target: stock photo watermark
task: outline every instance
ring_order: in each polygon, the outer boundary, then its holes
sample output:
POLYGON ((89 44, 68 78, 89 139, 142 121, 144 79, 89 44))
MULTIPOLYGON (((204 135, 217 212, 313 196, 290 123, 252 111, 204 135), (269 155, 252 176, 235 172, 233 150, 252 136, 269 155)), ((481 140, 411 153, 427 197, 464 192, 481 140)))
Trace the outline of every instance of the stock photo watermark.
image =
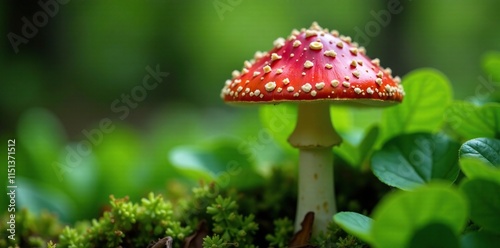
MULTIPOLYGON (((475 104, 481 103, 487 100, 493 93, 497 91, 500 85, 500 82, 494 82, 492 77, 490 74, 487 78, 483 76, 478 76, 478 84, 474 90, 474 95, 465 98, 465 102, 469 102, 475 104)), ((454 129, 458 129, 462 124, 464 120, 469 118, 475 114, 474 109, 466 108, 461 108, 461 111, 463 118, 459 118, 452 114, 452 110, 448 109, 444 114, 443 118, 448 121, 448 125, 454 129)))
POLYGON ((242 0, 214 0, 212 3, 218 15, 220 20, 222 21, 224 20, 224 16, 226 12, 231 12, 244 1, 242 0))
MULTIPOLYGON (((52 163, 52 167, 57 176, 59 181, 63 181, 65 174, 70 172, 79 167, 82 163, 84 158, 90 155, 95 147, 102 143, 106 135, 114 131, 116 129, 112 119, 108 117, 100 119, 98 127, 89 130, 84 129, 80 132, 84 137, 84 139, 80 141, 74 146, 68 145, 65 147, 66 155, 63 163, 57 162, 52 163)), ((161 71, 160 66, 156 64, 155 68, 148 66, 144 69, 148 72, 143 78, 141 83, 132 88, 128 93, 121 94, 120 97, 111 102, 110 109, 113 114, 118 114, 119 120, 125 120, 129 115, 132 109, 136 109, 147 97, 149 92, 157 88, 170 73, 161 71)))
MULTIPOLYGON (((378 11, 372 10, 370 12, 371 17, 372 15, 373 20, 368 21, 362 29, 358 26, 354 27, 355 34, 353 40, 357 41, 361 46, 368 46, 372 39, 378 36, 382 30, 384 28, 388 26, 392 20, 393 15, 397 15, 403 12, 404 8, 400 0, 391 0, 387 2, 386 8, 378 11)), ((411 0, 403 0, 406 1, 413 1, 411 0)))
POLYGON ((466 98, 467 101, 476 102, 482 102, 486 100, 498 89, 498 85, 500 85, 500 82, 493 82, 492 76, 490 74, 488 78, 488 79, 483 76, 478 76, 478 79, 477 77, 479 83, 476 87, 474 91, 475 95, 466 98))
POLYGON ((7 35, 8 40, 13 49, 16 54, 19 52, 19 46, 23 44, 28 44, 30 39, 32 39, 38 34, 39 30, 45 27, 49 23, 50 19, 55 17, 58 13, 60 9, 60 6, 69 3, 70 0, 39 0, 38 3, 39 10, 32 15, 31 18, 24 16, 21 19, 22 23, 22 27, 17 33, 13 32, 9 32, 7 35))
POLYGON ((16 181, 16 139, 8 139, 7 142, 7 191, 8 203, 7 207, 8 217, 7 226, 8 238, 15 241, 16 231, 16 192, 17 188, 16 181))

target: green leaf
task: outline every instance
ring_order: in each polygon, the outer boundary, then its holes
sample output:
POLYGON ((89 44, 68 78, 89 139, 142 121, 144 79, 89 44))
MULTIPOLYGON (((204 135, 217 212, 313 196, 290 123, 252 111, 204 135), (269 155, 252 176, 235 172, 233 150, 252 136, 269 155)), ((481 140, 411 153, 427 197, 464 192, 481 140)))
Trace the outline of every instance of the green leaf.
POLYGON ((443 135, 435 135, 423 133, 417 133, 398 136, 390 140, 378 151, 374 153, 371 160, 373 173, 383 182, 391 186, 405 190, 409 190, 419 185, 427 183, 435 179, 443 179, 452 182, 457 178, 459 170, 457 163, 457 152, 459 148, 459 144, 443 135))
POLYGON ((495 234, 488 232, 484 231, 480 231, 478 232, 474 232, 468 233, 462 237, 461 242, 461 247, 464 248, 475 248, 479 247, 484 248, 496 248, 500 242, 500 234, 495 234))
MULTIPOLYGON (((105 194, 99 195, 102 191, 102 187, 99 187, 100 170, 103 166, 101 168, 97 165, 95 156, 92 153, 86 156, 82 156, 78 152, 79 150, 77 146, 69 143, 65 148, 61 150, 59 160, 54 162, 46 168, 55 174, 53 181, 61 181, 64 189, 70 197, 71 196, 75 203, 78 204, 90 206, 100 204, 99 200, 106 195, 105 194)), ((88 208, 83 208, 76 214, 88 213, 88 215, 83 214, 83 216, 71 216, 76 219, 93 214, 94 209, 88 208)))
POLYGON ((171 163, 179 169, 183 170, 198 171, 202 171, 208 173, 212 172, 215 173, 220 170, 223 170, 223 164, 219 163, 210 153, 202 150, 190 147, 178 147, 170 151, 169 155, 169 159, 171 163))
POLYGON ((414 234, 410 242, 409 248, 438 248, 442 247, 451 248, 456 248, 460 247, 459 242, 458 235, 454 233, 448 226, 440 223, 430 223, 422 228, 418 229, 414 234))
POLYGON ((59 158, 60 151, 66 139, 62 126, 56 116, 46 109, 40 108, 34 108, 25 112, 20 118, 18 126, 18 138, 17 143, 24 147, 34 161, 33 171, 36 173, 31 173, 30 178, 35 178, 37 177, 41 180, 55 181, 53 171, 46 168, 59 158))
POLYGON ((35 214, 40 214, 44 209, 54 213, 64 221, 72 220, 72 216, 75 212, 75 206, 68 195, 66 194, 60 189, 49 184, 45 184, 41 182, 18 177, 16 181, 18 188, 16 189, 18 205, 27 208, 35 214))
POLYGON ((353 212, 340 212, 335 214, 333 218, 334 222, 340 226, 344 230, 350 234, 355 236, 361 239, 366 242, 371 243, 372 241, 370 232, 373 223, 372 219, 364 215, 353 212))
POLYGON ((365 158, 369 155, 372 150, 379 135, 379 130, 380 130, 378 126, 373 126, 367 133, 359 146, 359 150, 360 158, 358 162, 361 164, 365 158))
POLYGON ((466 193, 471 207, 470 218, 477 224, 481 226, 485 229, 496 233, 500 233, 500 183, 489 180, 478 178, 474 179, 470 179, 463 182, 460 187, 462 191, 466 193))
POLYGON ((472 179, 477 178, 481 178, 496 181, 500 184, 500 169, 490 165, 481 160, 474 158, 460 158, 460 167, 463 172, 468 178, 472 179))
POLYGON ((168 158, 175 168, 179 170, 185 177, 197 181, 201 178, 208 181, 216 180, 221 188, 230 185, 241 188, 248 188, 261 184, 263 179, 250 164, 245 156, 238 151, 237 144, 230 142, 217 142, 205 145, 204 148, 190 147, 179 147, 174 149, 169 153, 168 158))
POLYGON ((388 195, 374 208, 373 217, 372 235, 374 247, 407 247, 416 233, 423 227, 430 224, 439 223, 444 225, 450 229, 454 235, 458 235, 461 231, 466 223, 468 211, 467 208, 468 204, 461 192, 447 185, 440 183, 434 183, 418 188, 411 192, 399 191, 388 195))
POLYGON ((492 80, 497 81, 495 82, 500 82, 500 52, 488 52, 484 57, 482 61, 482 67, 486 74, 490 75, 492 80))
POLYGON ((379 129, 377 126, 373 126, 364 137, 362 141, 358 144, 354 144, 344 139, 340 146, 334 148, 334 152, 347 162, 354 167, 360 167, 363 163, 363 162, 373 149, 379 133, 379 129))
POLYGON ((493 166, 500 166, 500 140, 496 139, 484 138, 479 138, 470 140, 463 144, 460 149, 460 158, 476 158, 480 160, 493 166))
POLYGON ((338 146, 333 148, 334 153, 344 160, 350 165, 354 167, 361 165, 358 163, 359 159, 359 153, 357 147, 349 142, 350 141, 343 140, 341 144, 338 146))
POLYGON ((282 147, 288 149, 294 149, 288 143, 288 137, 292 132, 295 126, 297 117, 297 109, 295 105, 289 104, 279 104, 275 105, 264 105, 260 107, 259 113, 261 121, 263 125, 268 131, 272 136, 277 143, 282 147))
POLYGON ((404 77, 402 81, 406 94, 402 103, 394 107, 388 108, 383 112, 382 120, 383 134, 383 141, 400 134, 418 132, 434 132, 441 126, 446 108, 451 102, 452 98, 452 92, 450 84, 447 78, 441 73, 433 69, 420 69, 411 72, 404 77))
POLYGON ((476 106, 468 102, 456 101, 446 110, 445 119, 446 124, 452 131, 465 140, 483 137, 492 138, 500 138, 500 104, 496 103, 492 103, 486 104, 481 107, 476 106))
POLYGON ((340 133, 344 133, 357 132, 361 134, 366 131, 370 128, 376 125, 380 124, 382 117, 383 109, 379 108, 361 108, 349 107, 344 105, 336 104, 332 101, 330 112, 333 125, 334 125, 336 130, 340 133))

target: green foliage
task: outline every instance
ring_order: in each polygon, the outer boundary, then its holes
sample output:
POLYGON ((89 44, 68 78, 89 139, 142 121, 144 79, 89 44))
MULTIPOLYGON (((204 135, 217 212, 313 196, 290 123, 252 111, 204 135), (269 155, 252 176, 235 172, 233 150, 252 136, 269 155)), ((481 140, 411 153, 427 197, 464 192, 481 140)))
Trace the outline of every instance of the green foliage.
POLYGON ((459 153, 461 158, 473 158, 478 159, 487 164, 493 166, 500 166, 500 156, 498 156, 500 153, 500 140, 496 139, 486 138, 478 138, 476 139, 470 140, 464 143, 461 147, 459 153))
POLYGON ((196 180, 217 181, 218 184, 224 187, 250 188, 262 184, 263 178, 259 175, 246 158, 243 153, 238 152, 238 143, 220 140, 212 143, 204 144, 204 147, 177 147, 170 152, 168 157, 173 166, 186 178, 196 180), (231 179, 244 175, 248 180, 237 180, 231 179))
MULTIPOLYGON (((184 242, 195 235, 202 235, 204 247, 288 247, 294 228, 291 218, 294 214, 294 208, 287 207, 296 203, 294 190, 290 190, 290 186, 297 183, 291 179, 289 171, 275 169, 264 185, 256 188, 237 191, 233 189, 219 187, 217 183, 203 184, 192 189, 192 194, 187 195, 175 204, 151 193, 137 202, 124 198, 116 198, 110 195, 110 202, 100 218, 81 222, 63 228, 52 215, 34 217, 27 209, 17 216, 19 237, 14 243, 4 238, 0 239, 0 247, 10 246, 29 247, 112 247, 146 247, 167 236, 173 237, 174 248, 182 247, 184 242), (207 223, 206 229, 199 229, 202 221, 207 223), (254 199, 254 195, 261 195, 260 199, 254 199)), ((328 232, 314 238, 311 243, 320 247, 368 247, 362 242, 353 236, 347 234, 332 224, 328 232)), ((6 228, 0 224, 4 235, 6 228)))
POLYGON ((45 181, 50 178, 51 180, 55 179, 54 175, 51 170, 47 170, 47 165, 51 165, 58 156, 59 151, 63 144, 66 138, 61 124, 54 114, 42 108, 35 108, 24 113, 19 121, 18 128, 18 142, 24 146, 29 156, 37 159, 33 163, 39 163, 44 166, 42 171, 42 166, 34 166, 37 170, 35 174, 40 181, 45 181))
POLYGON ((444 224, 440 223, 432 223, 425 225, 421 228, 417 229, 413 235, 409 243, 408 247, 413 248, 432 247, 436 247, 459 248, 460 246, 458 236, 451 228, 444 224))
MULTIPOLYGON (((370 217, 349 211, 338 213, 328 231, 313 238, 312 243, 321 247, 366 247, 365 242, 375 247, 417 247, 440 246, 450 247, 494 244, 500 234, 498 230, 500 203, 495 196, 500 194, 499 104, 489 103, 479 107, 465 102, 451 102, 451 91, 447 79, 438 72, 426 69, 412 72, 403 79, 407 96, 403 104, 385 110, 358 112, 364 117, 362 122, 348 108, 332 108, 333 120, 345 140, 344 145, 333 150, 340 160, 339 200, 343 209, 371 213, 370 217), (359 173, 369 165, 378 179, 390 186, 401 189, 382 197, 387 188, 377 188, 374 192, 374 201, 380 201, 373 211, 361 193, 358 199, 350 199, 349 191, 359 192, 360 183, 353 179, 353 171, 359 173), (424 85, 438 93, 433 96, 424 85), (351 171, 345 171, 345 164, 351 165, 351 171), (458 178, 460 168, 464 174, 458 178), (394 116, 402 117, 395 122, 394 116)), ((264 126, 259 133, 244 138, 214 139, 201 142, 197 145, 183 146, 173 141, 166 142, 169 152, 161 151, 168 161, 167 170, 162 172, 169 180, 170 202, 152 194, 136 203, 126 198, 111 198, 109 209, 98 219, 64 228, 53 223, 58 229, 45 228, 41 230, 34 220, 23 221, 23 215, 18 215, 21 231, 19 241, 0 240, 0 245, 54 247, 53 240, 58 247, 144 247, 166 236, 174 238, 174 247, 180 247, 187 238, 204 230, 198 230, 200 222, 207 222, 206 236, 202 237, 204 247, 287 247, 293 232, 292 217, 294 212, 296 179, 292 165, 285 162, 282 170, 273 170, 259 164, 273 163, 295 153, 285 142, 289 134, 288 123, 294 123, 293 107, 279 105, 285 107, 267 106, 260 110, 264 126), (200 178, 214 183, 203 183, 189 194, 174 185, 187 185, 200 178), (271 136, 277 137, 279 147, 272 141, 271 136)), ((145 182, 148 176, 161 170, 148 168, 134 169, 140 149, 139 137, 125 127, 117 127, 116 131, 97 147, 95 153, 81 161, 85 168, 84 179, 97 172, 98 164, 123 164, 123 170, 118 171, 106 166, 97 181, 101 186, 106 181, 121 186, 119 193, 136 192, 128 188, 130 183, 113 174, 124 176, 137 174, 137 182, 145 182)), ((41 184, 29 177, 17 179, 25 190, 18 199, 36 206, 35 210, 45 208, 67 211, 91 195, 98 188, 86 190, 77 187, 83 183, 74 172, 68 171, 65 176, 66 182, 41 184), (37 191, 51 196, 44 199, 37 191), (81 194, 82 200, 75 200, 81 194)), ((31 157, 48 161, 59 155, 64 135, 52 134, 57 142, 47 146, 47 154, 23 147, 31 157)), ((58 124, 48 113, 35 111, 24 118, 32 119, 39 115, 55 128, 58 124)), ((34 135, 48 134, 51 128, 37 130, 28 120, 22 125, 34 135)))
POLYGON ((461 189, 467 195, 471 207, 470 218, 477 224, 487 230, 500 234, 500 226, 497 224, 500 223, 500 197, 496 197, 500 195, 500 182, 479 178, 465 180, 461 185, 461 189))
POLYGON ((497 247, 500 241, 500 235, 492 233, 485 231, 478 231, 476 232, 472 232, 463 236, 461 240, 461 242, 462 248, 466 248, 489 247, 497 247))
MULTIPOLYGON (((382 126, 382 130, 391 129, 395 136, 374 152, 371 161, 372 171, 381 181, 391 186, 408 191, 397 191, 382 198, 371 214, 372 218, 352 212, 340 212, 334 216, 334 221, 347 232, 369 243, 374 247, 496 247, 500 235, 498 224, 500 220, 500 202, 496 196, 500 195, 500 142, 499 138, 500 106, 496 103, 487 103, 482 106, 477 106, 471 103, 455 101, 449 106, 443 102, 434 107, 429 106, 425 111, 438 110, 444 118, 427 119, 431 128, 426 132, 436 132, 443 128, 439 133, 419 133, 417 129, 406 129, 407 125, 403 122, 395 121, 389 125, 382 126), (464 177, 454 184, 461 168, 464 177)), ((408 83, 425 85, 425 73, 419 71, 407 76, 402 80, 419 79, 412 82, 403 82, 407 95, 416 95, 418 99, 407 97, 404 101, 409 105, 416 103, 427 104, 438 100, 425 94, 418 94, 418 86, 407 87, 408 83)), ((412 115, 412 111, 402 112, 393 109, 383 113, 397 112, 404 117, 406 112, 412 115)), ((488 68, 496 63, 488 60, 488 68)), ((410 126, 418 122, 411 121, 410 126)), ((426 126, 423 121, 419 126, 426 126)), ((422 110, 416 109, 417 113, 422 110)))
POLYGON ((229 198, 224 198, 220 195, 215 199, 215 203, 207 207, 207 213, 211 215, 214 222, 212 230, 215 234, 220 235, 220 238, 228 243, 234 243, 238 248, 241 244, 242 247, 256 247, 252 245, 252 237, 258 229, 258 225, 254 221, 254 215, 244 216, 238 213, 238 207, 235 201, 229 198))
POLYGON ((218 235, 216 234, 212 236, 208 236, 203 239, 203 247, 208 248, 214 248, 225 247, 236 246, 236 244, 228 243, 218 235))
POLYGON ((374 243, 376 247, 402 247, 407 245, 413 234, 420 228, 431 223, 441 223, 450 228, 454 234, 460 233, 465 225, 467 214, 467 202, 464 196, 458 191, 446 185, 436 184, 431 184, 416 189, 412 192, 397 192, 386 197, 377 207, 374 211, 373 216, 374 220, 372 232, 374 243), (399 235, 393 235, 396 231, 399 235))
POLYGON ((321 233, 316 237, 313 238, 313 244, 315 244, 319 247, 344 248, 368 248, 369 246, 364 242, 352 235, 346 233, 336 225, 332 221, 327 229, 327 233, 321 233))
POLYGON ((340 226, 343 229, 365 241, 371 242, 370 230, 371 230, 373 223, 372 219, 364 215, 353 212, 340 212, 334 216, 334 222, 340 226))
POLYGON ((47 240, 57 240, 57 236, 61 233, 63 227, 55 215, 43 211, 38 215, 36 215, 26 209, 16 211, 15 224, 16 233, 15 240, 12 240, 7 237, 12 234, 8 230, 11 226, 6 222, 10 221, 10 214, 6 213, 1 216, 0 228, 0 247, 46 247, 47 240))
MULTIPOLYGON (((150 120, 152 126, 151 138, 128 125, 113 120, 113 131, 109 133, 96 134, 102 131, 95 127, 85 126, 83 131, 92 133, 90 138, 80 132, 68 141, 61 122, 54 114, 46 109, 38 108, 27 111, 20 117, 16 151, 18 163, 26 166, 17 167, 16 174, 19 183, 25 190, 18 192, 19 204, 37 212, 46 209, 59 215, 64 221, 71 222, 96 216, 99 210, 93 206, 105 205, 109 194, 122 195, 129 195, 132 200, 139 200, 143 193, 151 190, 166 191, 184 190, 185 192, 168 192, 182 195, 200 180, 199 175, 204 175, 207 181, 217 180, 221 186, 249 187, 264 183, 256 161, 251 161, 240 149, 238 140, 249 132, 249 127, 244 121, 249 115, 243 113, 241 122, 246 124, 227 128, 229 122, 215 120, 205 126, 191 123, 202 123, 201 112, 181 106, 177 108, 175 113, 168 112, 161 120, 150 120), (189 152, 199 157, 204 165, 215 165, 211 167, 190 170, 180 169, 183 164, 174 163, 166 159, 170 151, 182 150, 183 147, 187 147, 189 152), (204 133, 217 134, 217 137, 208 138, 204 142, 199 142, 204 133), (187 128, 191 131, 180 136, 177 129, 187 128), (229 138, 220 136, 224 133, 235 133, 235 137, 229 138), (186 146, 187 143, 192 144, 199 143, 199 146, 192 145, 186 146), (207 174, 207 168, 214 169, 207 174)), ((260 154, 260 158, 266 160, 267 156, 260 154)), ((1 198, 0 203, 5 203, 5 199, 1 198)), ((271 149, 270 154, 275 154, 271 149)))
POLYGON ((496 167, 488 164, 482 161, 477 159, 467 158, 461 158, 460 161, 460 167, 462 171, 468 178, 473 179, 483 179, 495 181, 500 183, 500 170, 496 167))
POLYGON ((429 182, 438 179, 446 180, 452 182, 457 178, 459 170, 457 165, 458 157, 456 155, 460 145, 456 142, 443 135, 438 134, 434 135, 425 133, 415 133, 397 136, 385 143, 381 150, 374 153, 372 159, 372 169, 374 174, 383 182, 391 186, 406 190, 409 190, 415 187, 429 182))
MULTIPOLYGON (((500 59, 499 52, 488 53, 481 64, 486 74, 483 79, 495 81, 491 84, 476 85, 478 65, 463 69, 462 63, 475 57, 478 51, 498 45, 499 32, 495 32, 498 2, 481 0, 477 3, 451 5, 445 2, 416 3, 411 1, 401 1, 401 12, 392 16, 394 22, 387 26, 381 18, 389 6, 380 2, 361 4, 346 2, 332 10, 330 1, 320 1, 314 4, 297 1, 293 4, 272 3, 263 1, 216 1, 228 5, 228 10, 221 14, 209 0, 195 5, 178 1, 127 2, 118 5, 96 1, 60 6, 58 17, 50 20, 49 25, 39 28, 37 37, 20 46, 21 52, 12 57, 7 46, 1 49, 3 83, 0 87, 2 113, 6 113, 0 124, 8 132, 0 137, 14 136, 13 128, 18 120, 19 157, 18 186, 24 190, 18 194, 19 206, 28 207, 38 215, 45 209, 56 212, 67 223, 97 215, 108 194, 129 195, 133 202, 149 190, 167 192, 173 202, 171 214, 144 214, 151 220, 141 220, 139 212, 143 203, 118 203, 114 207, 124 212, 108 212, 118 219, 115 223, 86 222, 67 230, 67 237, 79 237, 95 224, 102 228, 116 228, 135 230, 142 221, 152 221, 156 218, 170 218, 173 222, 167 225, 143 226, 144 234, 170 235, 180 240, 204 218, 213 226, 214 222, 206 210, 225 189, 221 186, 230 185, 257 197, 244 197, 233 193, 226 195, 239 203, 239 212, 245 217, 254 212, 261 231, 269 233, 274 219, 293 213, 294 178, 280 178, 284 183, 263 181, 262 177, 271 175, 270 165, 294 166, 295 151, 285 143, 295 121, 272 130, 273 122, 262 125, 270 130, 274 140, 254 134, 259 128, 256 115, 234 115, 230 118, 242 117, 240 121, 228 121, 229 117, 211 108, 220 103, 218 97, 206 97, 206 93, 219 91, 220 84, 206 82, 222 82, 236 63, 251 57, 255 50, 270 48, 277 33, 286 36, 292 27, 299 28, 319 16, 319 23, 329 23, 367 48, 371 57, 381 57, 385 65, 397 65, 401 71, 430 60, 447 73, 458 95, 475 94, 498 95, 500 59), (154 91, 147 91, 147 98, 136 107, 130 107, 131 114, 128 120, 120 120, 116 131, 109 135, 75 166, 54 166, 53 161, 64 162, 67 146, 74 149, 84 137, 79 133, 83 128, 90 130, 89 120, 104 117, 119 117, 110 111, 110 103, 140 86, 147 65, 154 66, 160 60, 160 69, 173 73, 154 91), (186 148, 205 167, 187 170, 185 165, 166 159, 170 153, 186 148), (189 197, 182 187, 193 184, 200 178, 207 180, 218 179, 217 189, 189 197), (401 44, 411 44, 412 50, 403 47, 390 58, 384 54, 394 31, 400 31, 401 44), (173 114, 174 102, 180 99, 185 102, 208 103, 207 112, 184 108, 173 114), (237 139, 217 148, 218 142, 205 142, 201 139, 232 134, 237 139), (227 166, 234 158, 242 168, 238 175, 230 173, 227 166), (145 112, 156 111, 166 119, 161 121, 144 119, 145 112), (123 121, 140 123, 146 134, 124 125, 123 121), (68 130, 68 141, 55 117, 60 115, 68 130), (187 207, 177 211, 173 207, 180 197, 192 198, 180 200, 187 207), (38 109, 25 111, 34 105, 50 107, 52 112, 38 109), (426 35, 412 36, 408 30, 426 30, 426 35), (375 40, 370 28, 384 27, 375 40), (212 37, 215 29, 218 39, 199 39, 190 37, 212 37), (294 19, 285 13, 304 12, 294 19), (432 46, 425 40, 433 36, 432 46), (267 31, 255 36, 264 26, 267 31), (427 17, 415 22, 422 13, 427 17), (261 13, 261 18, 254 18, 256 12, 261 13), (451 42, 448 37, 461 37, 451 42), (158 103, 168 105, 164 110, 158 103), (87 20, 89 14, 96 18, 87 20)), ((445 122, 444 132, 459 143, 475 138, 499 141, 498 103, 474 106, 491 98, 481 96, 482 101, 450 103, 451 92, 448 81, 440 72, 425 69, 409 73, 403 80, 407 94, 404 104, 383 110, 377 110, 364 115, 363 110, 332 107, 332 119, 345 141, 342 146, 334 149, 338 168, 348 164, 357 169, 369 169, 373 152, 387 154, 386 141, 413 135, 416 131, 434 135, 445 122)), ((466 144, 489 163, 470 158, 471 150, 460 151, 460 168, 466 178, 458 189, 469 198, 483 201, 489 191, 494 192, 500 179, 495 149, 487 158, 480 147, 472 143, 466 144)), ((370 213, 372 205, 366 203, 367 197, 377 202, 388 188, 357 192, 360 178, 352 178, 353 173, 338 174, 339 201, 344 209, 370 213)), ((495 235, 484 231, 490 226, 474 211, 469 217, 480 224, 478 231, 468 234, 467 240, 476 245, 495 235)), ((432 223, 415 231, 414 237, 427 234, 429 230, 447 230, 432 223)), ((457 171, 456 164, 432 164, 431 168, 443 172, 450 168, 451 175, 457 171)), ((5 17, 8 9, 19 9, 15 3, 1 3, 0 16, 5 17)), ((20 247, 36 246, 38 232, 27 232, 32 237, 20 247)), ((401 179, 406 173, 404 164, 386 163, 404 171, 390 171, 401 179)), ((420 186, 442 176, 418 177, 420 186)), ((126 231, 111 238, 124 241, 130 236, 126 231)), ((31 13, 13 15, 9 20, 20 21, 20 16, 32 17, 31 13)), ((10 31, 19 34, 21 23, 14 22, 10 31)), ((348 236, 341 238, 346 246, 353 238, 348 236)), ((294 119, 293 107, 285 117, 294 119)), ((388 161, 396 161, 395 156, 382 156, 388 161)), ((380 178, 391 185, 398 186, 392 181, 380 178)), ((261 119, 272 120, 273 113, 261 119)), ((169 209, 158 202, 159 209, 169 209)), ((423 168, 411 166, 416 171, 423 168)))
POLYGON ((425 186, 421 186, 410 192, 401 191, 393 193, 385 197, 379 205, 378 204, 373 214, 373 220, 365 216, 361 216, 356 213, 346 212, 342 212, 335 215, 334 220, 337 223, 345 230, 350 233, 377 247, 404 247, 410 244, 414 235, 419 235, 420 228, 435 223, 440 223, 451 229, 453 234, 457 235, 464 228, 467 215, 467 201, 461 192, 446 185, 441 183, 438 184, 434 183, 425 186), (398 232, 398 236, 393 234, 398 232))
POLYGON ((266 235, 266 240, 269 241, 269 245, 272 247, 276 247, 281 248, 287 247, 288 244, 292 236, 294 229, 293 225, 294 226, 292 221, 287 218, 282 218, 284 219, 278 219, 273 222, 274 226, 274 234, 270 234, 266 235))
POLYGON ((341 145, 335 149, 336 154, 337 154, 351 165, 355 167, 360 167, 363 163, 369 156, 373 149, 379 136, 379 130, 378 126, 374 126, 366 131, 367 132, 362 139, 358 144, 354 144, 348 141, 343 141, 341 145))
POLYGON ((491 79, 496 82, 500 82, 500 52, 489 52, 484 55, 482 62, 482 64, 483 70, 489 75, 492 77, 491 79))
POLYGON ((109 211, 104 212, 103 216, 97 220, 92 220, 91 225, 83 231, 79 229, 66 227, 60 236, 60 242, 57 247, 116 247, 120 246, 129 247, 145 247, 153 241, 155 241, 167 235, 172 236, 177 242, 181 241, 193 231, 190 227, 183 227, 179 221, 173 220, 173 210, 171 204, 164 201, 160 195, 156 196, 151 193, 148 197, 141 200, 140 204, 130 202, 128 198, 115 199, 112 195, 110 203, 111 207, 109 211))
POLYGON ((296 121, 297 117, 297 108, 292 104, 280 104, 276 105, 264 105, 259 108, 259 114, 260 120, 262 124, 269 132, 269 133, 278 144, 285 149, 292 152, 293 148, 287 142, 289 136, 292 132, 295 126, 296 121))
POLYGON ((459 101, 455 101, 446 111, 444 116, 447 127, 450 129, 451 133, 455 135, 462 140, 466 140, 483 137, 500 138, 500 104, 496 103, 489 103, 480 107, 468 102, 459 101))
POLYGON ((451 103, 452 95, 451 84, 443 74, 433 69, 419 69, 411 72, 404 76, 402 82, 406 93, 404 101, 400 104, 392 108, 388 108, 383 112, 382 133, 385 140, 400 134, 418 132, 435 132, 442 125, 443 119, 442 117, 447 107, 451 103))

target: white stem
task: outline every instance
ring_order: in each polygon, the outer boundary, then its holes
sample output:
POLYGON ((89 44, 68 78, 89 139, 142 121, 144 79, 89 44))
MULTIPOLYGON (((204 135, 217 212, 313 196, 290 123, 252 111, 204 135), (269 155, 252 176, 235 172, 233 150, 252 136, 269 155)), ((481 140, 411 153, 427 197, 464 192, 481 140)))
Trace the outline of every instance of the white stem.
POLYGON ((313 234, 326 231, 328 223, 332 221, 332 217, 336 212, 336 207, 334 191, 333 172, 333 160, 332 147, 341 143, 341 139, 331 124, 329 105, 325 103, 308 102, 299 104, 297 124, 288 141, 293 146, 300 149, 299 160, 299 168, 298 195, 297 210, 295 224, 295 231, 300 230, 302 221, 307 212, 313 211, 315 214, 313 229, 313 234))

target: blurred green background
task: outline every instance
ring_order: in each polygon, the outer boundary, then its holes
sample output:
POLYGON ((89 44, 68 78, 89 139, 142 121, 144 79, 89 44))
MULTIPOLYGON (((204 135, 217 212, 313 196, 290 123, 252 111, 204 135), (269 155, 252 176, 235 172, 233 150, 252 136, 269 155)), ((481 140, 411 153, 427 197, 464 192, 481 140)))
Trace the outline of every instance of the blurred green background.
MULTIPOLYGON (((251 58, 256 50, 269 50, 277 37, 289 35, 293 28, 308 27, 314 20, 326 28, 338 30, 366 47, 368 56, 381 59, 382 65, 391 67, 394 74, 402 76, 415 68, 432 67, 443 72, 453 83, 455 99, 471 98, 481 81, 481 59, 487 51, 500 51, 500 2, 492 0, 461 1, 443 0, 340 1, 256 0, 175 1, 171 0, 121 1, 95 1, 43 0, 39 2, 5 1, 0 2, 0 33, 5 34, 0 49, 0 136, 2 151, 6 151, 7 139, 16 138, 18 206, 29 207, 36 211, 46 208, 56 212, 65 222, 96 216, 111 194, 137 199, 150 191, 167 192, 174 198, 190 193, 182 185, 194 185, 201 178, 207 180, 227 170, 226 165, 237 163, 245 169, 244 180, 228 180, 240 187, 248 187, 259 182, 272 165, 294 165, 295 153, 283 140, 275 142, 261 137, 259 145, 247 151, 242 147, 259 139, 259 130, 263 129, 258 107, 233 107, 224 105, 219 96, 221 87, 234 69, 241 69, 244 60, 251 58), (152 70, 160 74, 161 82, 156 81, 152 70), (145 78, 151 87, 147 89, 143 83, 145 78)), ((0 182, 5 190, 6 169, 2 169, 0 182)), ((7 205, 6 198, 0 197, 2 213, 7 205)), ((352 118, 361 124, 365 121, 363 114, 352 118)), ((1 152, 0 157, 6 162, 6 152, 1 152)))

